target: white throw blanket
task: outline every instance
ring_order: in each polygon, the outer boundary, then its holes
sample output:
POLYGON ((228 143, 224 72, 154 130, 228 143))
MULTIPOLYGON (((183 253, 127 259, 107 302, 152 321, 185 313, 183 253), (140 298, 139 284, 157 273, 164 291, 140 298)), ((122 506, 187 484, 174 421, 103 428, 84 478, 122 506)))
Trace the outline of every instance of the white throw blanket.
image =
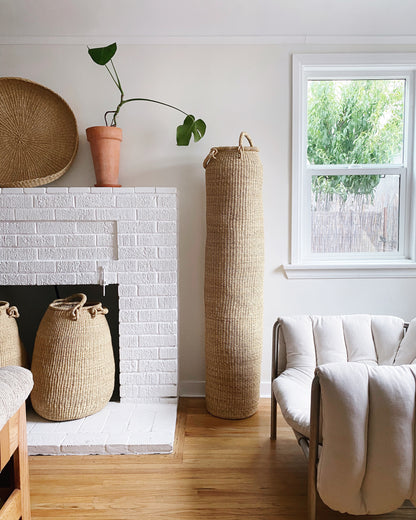
POLYGON ((416 365, 386 366, 371 366, 356 362, 346 363, 330 363, 319 367, 316 371, 319 377, 322 391, 322 434, 323 444, 318 466, 317 487, 322 500, 332 509, 356 515, 367 514, 380 514, 392 511, 400 507, 405 499, 415 502, 416 496, 415 459, 416 365))

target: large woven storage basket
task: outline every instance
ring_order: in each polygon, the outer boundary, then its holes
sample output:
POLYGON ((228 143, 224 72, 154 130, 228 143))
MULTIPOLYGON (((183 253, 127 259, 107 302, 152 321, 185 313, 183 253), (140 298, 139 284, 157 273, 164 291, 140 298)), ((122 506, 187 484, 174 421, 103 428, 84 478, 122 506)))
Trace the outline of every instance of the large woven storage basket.
POLYGON ((27 367, 27 359, 26 352, 20 338, 16 320, 19 316, 18 309, 14 306, 10 306, 9 302, 4 301, 0 301, 0 367, 12 365, 27 367))
POLYGON ((50 420, 60 421, 76 419, 96 413, 106 405, 111 397, 114 386, 115 364, 110 331, 105 315, 109 311, 100 304, 85 305, 87 299, 84 294, 77 294, 70 297, 53 301, 49 306, 39 326, 35 341, 32 363, 34 386, 31 396, 32 406, 40 416, 50 420))
POLYGON ((245 418, 256 412, 259 399, 260 371, 263 337, 263 293, 264 253, 262 192, 263 174, 258 152, 247 135, 241 133, 238 147, 223 147, 213 148, 204 162, 206 170, 206 222, 207 230, 205 256, 205 286, 204 290, 205 312, 206 405, 209 412, 216 416, 232 419, 245 418), (242 142, 245 136, 251 145, 244 148, 242 142))

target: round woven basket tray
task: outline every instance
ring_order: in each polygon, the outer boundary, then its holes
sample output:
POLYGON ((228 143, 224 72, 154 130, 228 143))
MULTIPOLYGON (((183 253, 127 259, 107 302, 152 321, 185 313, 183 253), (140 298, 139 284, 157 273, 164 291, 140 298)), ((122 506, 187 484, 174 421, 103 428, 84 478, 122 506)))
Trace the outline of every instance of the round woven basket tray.
POLYGON ((0 187, 32 187, 50 183, 63 175, 69 168, 76 154, 78 147, 78 135, 75 117, 67 103, 57 94, 43 86, 26 79, 5 77, 0 79, 0 187))

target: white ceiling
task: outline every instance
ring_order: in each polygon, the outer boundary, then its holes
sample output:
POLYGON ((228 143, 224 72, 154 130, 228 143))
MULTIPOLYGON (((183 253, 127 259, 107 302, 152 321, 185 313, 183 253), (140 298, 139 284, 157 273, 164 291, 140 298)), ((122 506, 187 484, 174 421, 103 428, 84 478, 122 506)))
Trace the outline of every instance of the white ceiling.
POLYGON ((21 37, 43 38, 48 37, 86 37, 98 39, 110 36, 130 38, 145 37, 243 37, 350 36, 416 36, 416 0, 170 0, 0 0, 0 38, 3 43, 21 37))

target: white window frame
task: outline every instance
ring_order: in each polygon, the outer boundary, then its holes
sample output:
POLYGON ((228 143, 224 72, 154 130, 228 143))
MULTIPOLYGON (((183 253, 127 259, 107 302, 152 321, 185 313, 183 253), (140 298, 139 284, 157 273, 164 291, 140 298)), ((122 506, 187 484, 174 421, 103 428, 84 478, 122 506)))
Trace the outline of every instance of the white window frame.
POLYGON ((293 56, 292 164, 292 216, 291 259, 290 264, 283 266, 289 278, 327 278, 416 277, 416 246, 414 237, 416 228, 415 181, 414 161, 415 129, 416 54, 399 54, 301 54, 293 56), (406 79, 403 157, 403 163, 399 165, 338 166, 316 167, 307 165, 307 91, 308 79, 406 79), (310 212, 311 180, 313 174, 322 173, 323 168, 334 174, 356 173, 361 175, 379 173, 400 174, 399 252, 368 254, 363 253, 327 254, 310 253, 310 227, 311 219, 310 212))

